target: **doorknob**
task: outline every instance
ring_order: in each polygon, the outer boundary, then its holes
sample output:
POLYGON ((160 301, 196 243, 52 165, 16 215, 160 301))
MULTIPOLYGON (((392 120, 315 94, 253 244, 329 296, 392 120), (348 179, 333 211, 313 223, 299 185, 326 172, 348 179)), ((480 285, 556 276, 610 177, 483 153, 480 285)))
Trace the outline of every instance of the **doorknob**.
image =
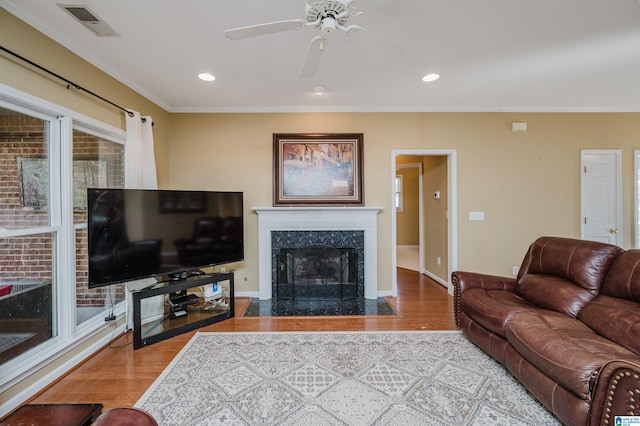
POLYGON ((611 228, 610 227, 609 232, 613 234, 618 234, 618 229, 616 228, 611 228))

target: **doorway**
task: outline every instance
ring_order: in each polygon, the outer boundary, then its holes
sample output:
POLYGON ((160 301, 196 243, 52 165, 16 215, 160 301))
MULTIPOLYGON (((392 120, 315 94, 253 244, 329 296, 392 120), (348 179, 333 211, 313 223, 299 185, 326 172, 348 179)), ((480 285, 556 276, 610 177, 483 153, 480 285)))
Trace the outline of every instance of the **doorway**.
POLYGON ((418 242, 420 273, 428 276, 446 288, 450 295, 454 292, 450 280, 451 272, 457 269, 457 170, 455 150, 392 150, 392 207, 391 211, 392 221, 392 268, 394 272, 392 287, 393 295, 397 297, 398 237, 399 211, 395 208, 398 195, 396 174, 397 166, 401 169, 420 168, 418 212, 419 219, 417 232, 419 235, 418 242))

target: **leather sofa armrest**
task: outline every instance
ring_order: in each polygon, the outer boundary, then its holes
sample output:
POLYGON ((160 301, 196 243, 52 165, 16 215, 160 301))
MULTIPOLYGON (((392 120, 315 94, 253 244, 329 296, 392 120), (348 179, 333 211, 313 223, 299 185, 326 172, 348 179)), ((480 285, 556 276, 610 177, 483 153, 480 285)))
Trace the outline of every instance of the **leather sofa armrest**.
POLYGON ((516 285, 516 279, 506 277, 469 272, 459 271, 454 271, 451 278, 454 291, 453 305, 456 324, 460 329, 460 305, 462 292, 470 288, 481 288, 487 290, 502 290, 514 292, 516 285))
POLYGON ((640 358, 638 363, 620 360, 615 360, 608 363, 603 367, 598 377, 592 398, 590 418, 589 422, 590 426, 600 425, 604 426, 615 425, 615 416, 640 416, 640 373, 640 358))

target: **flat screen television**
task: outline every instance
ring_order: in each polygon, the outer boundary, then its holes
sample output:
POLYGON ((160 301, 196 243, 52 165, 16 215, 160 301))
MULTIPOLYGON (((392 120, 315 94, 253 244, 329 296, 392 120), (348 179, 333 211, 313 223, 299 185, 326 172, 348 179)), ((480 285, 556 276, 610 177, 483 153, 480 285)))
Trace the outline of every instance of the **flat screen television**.
POLYGON ((93 288, 150 277, 161 278, 179 278, 205 267, 230 263, 244 260, 243 219, 243 192, 118 189, 97 189, 91 188, 87 190, 88 225, 88 287, 93 288))

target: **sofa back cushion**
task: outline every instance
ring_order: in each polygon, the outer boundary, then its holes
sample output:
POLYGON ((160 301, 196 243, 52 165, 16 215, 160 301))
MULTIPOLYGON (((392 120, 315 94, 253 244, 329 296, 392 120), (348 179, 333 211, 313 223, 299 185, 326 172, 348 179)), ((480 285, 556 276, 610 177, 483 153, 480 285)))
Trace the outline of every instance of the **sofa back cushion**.
POLYGON ((604 280, 606 274, 615 259, 623 250, 616 246, 598 242, 559 237, 540 237, 530 246, 519 271, 516 288, 516 293, 525 300, 542 307, 564 313, 574 318, 582 308, 597 295, 604 280))
POLYGON ((640 250, 628 250, 616 258, 606 277, 598 296, 584 307, 577 318, 599 334, 624 346, 635 353, 640 354, 640 250))
POLYGON ((616 258, 612 266, 606 276, 602 287, 600 293, 615 298, 630 300, 640 303, 640 250, 636 249, 626 251, 616 258))

